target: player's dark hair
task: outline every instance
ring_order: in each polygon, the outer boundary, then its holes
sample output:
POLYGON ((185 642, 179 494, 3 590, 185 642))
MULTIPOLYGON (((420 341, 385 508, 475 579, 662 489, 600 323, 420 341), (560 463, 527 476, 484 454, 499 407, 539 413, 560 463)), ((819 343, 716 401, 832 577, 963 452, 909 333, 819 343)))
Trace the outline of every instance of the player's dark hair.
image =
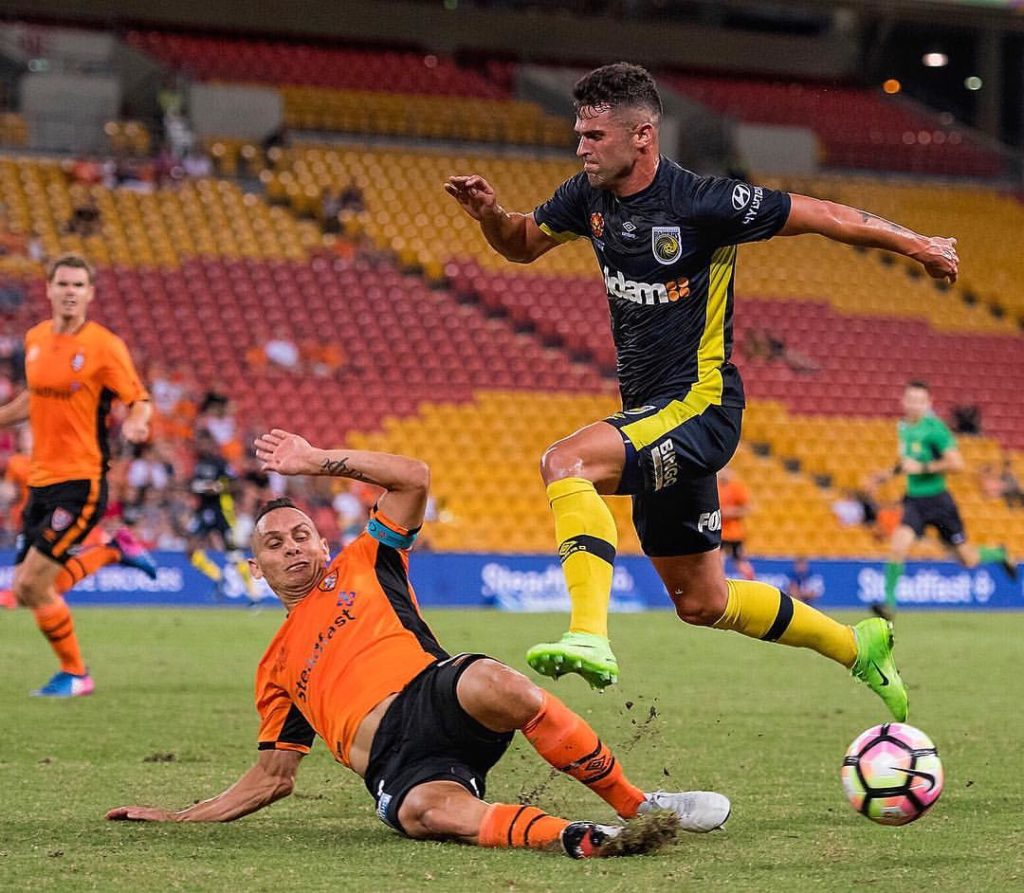
POLYGON ((906 388, 914 388, 923 390, 930 393, 930 388, 928 383, 923 380, 917 379, 911 379, 906 384, 906 388))
POLYGON ((598 107, 605 106, 614 110, 619 108, 632 107, 644 108, 657 119, 661 118, 663 106, 655 81, 648 71, 640 66, 625 62, 619 62, 597 68, 578 80, 574 86, 572 94, 576 110, 587 107, 598 107))
POLYGON ((279 497, 264 503, 258 510, 255 516, 253 524, 255 527, 263 517, 272 511, 282 508, 293 508, 301 511, 295 503, 288 497, 279 497))
POLYGON ((47 282, 52 282, 58 268, 65 267, 84 270, 88 276, 89 284, 92 285, 95 280, 95 270, 91 263, 84 257, 75 253, 68 253, 58 257, 49 263, 47 270, 47 282))

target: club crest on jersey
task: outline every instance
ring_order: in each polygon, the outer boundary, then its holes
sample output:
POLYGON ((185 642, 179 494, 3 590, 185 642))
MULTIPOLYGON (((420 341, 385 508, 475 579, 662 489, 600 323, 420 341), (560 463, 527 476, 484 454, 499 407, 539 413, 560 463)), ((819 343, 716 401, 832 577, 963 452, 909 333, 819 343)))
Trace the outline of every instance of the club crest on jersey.
POLYGON ((329 575, 322 580, 318 587, 322 591, 329 591, 334 588, 337 582, 338 576, 336 572, 329 575))
POLYGON ((681 254, 681 236, 680 227, 656 227, 652 227, 652 250, 655 258, 661 265, 670 265, 678 260, 681 254))
POLYGON ((85 363, 85 355, 80 351, 75 353, 71 360, 71 367, 74 372, 78 372, 81 371, 85 363))
POLYGON ((53 512, 51 517, 50 526, 53 530, 59 532, 68 529, 75 517, 68 511, 62 508, 58 507, 53 512))
POLYGON ((595 212, 590 215, 590 227, 594 238, 601 238, 604 231, 604 220, 603 215, 599 212, 595 212))

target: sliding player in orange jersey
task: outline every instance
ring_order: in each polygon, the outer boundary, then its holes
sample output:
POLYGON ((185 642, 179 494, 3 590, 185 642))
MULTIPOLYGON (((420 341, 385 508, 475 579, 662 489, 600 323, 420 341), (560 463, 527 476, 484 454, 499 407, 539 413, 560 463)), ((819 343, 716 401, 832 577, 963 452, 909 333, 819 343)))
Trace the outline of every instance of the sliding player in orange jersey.
POLYGON ((659 809, 668 811, 671 830, 709 831, 722 826, 731 811, 728 799, 713 792, 644 793, 628 781, 614 755, 582 717, 516 671, 481 654, 448 655, 422 617, 408 577, 408 553, 424 518, 430 470, 418 460, 375 452, 316 449, 299 436, 276 429, 255 441, 263 469, 288 474, 341 476, 372 483, 385 489, 364 532, 334 559, 310 518, 284 498, 268 503, 258 514, 253 535, 252 574, 267 581, 289 614, 266 651, 257 671, 256 706, 261 718, 258 762, 237 782, 218 796, 176 812, 154 807, 125 806, 109 811, 108 819, 181 822, 232 821, 292 793, 299 763, 319 735, 337 760, 362 776, 384 824, 411 838, 453 840, 481 846, 561 850, 575 858, 622 854, 623 827, 565 820, 528 805, 484 802, 486 776, 519 730, 547 762, 586 785, 626 820, 659 809))
POLYGON ((94 295, 94 272, 89 262, 77 255, 63 255, 49 266, 46 291, 52 307, 52 318, 30 329, 25 338, 27 389, 0 408, 0 425, 12 425, 28 419, 33 439, 28 500, 24 510, 13 589, 16 600, 33 611, 38 626, 59 660, 60 669, 35 695, 50 697, 69 697, 90 694, 95 686, 81 655, 70 611, 55 585, 80 545, 103 515, 107 500, 108 446, 106 424, 111 403, 115 396, 130 407, 121 429, 127 440, 140 443, 147 438, 151 409, 148 395, 139 378, 123 340, 85 316, 94 295))

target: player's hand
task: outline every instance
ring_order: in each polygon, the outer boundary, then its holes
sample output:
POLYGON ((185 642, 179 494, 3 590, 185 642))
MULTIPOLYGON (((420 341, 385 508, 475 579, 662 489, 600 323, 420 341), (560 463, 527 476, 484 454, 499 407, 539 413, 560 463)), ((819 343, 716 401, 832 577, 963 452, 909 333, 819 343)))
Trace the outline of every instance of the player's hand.
POLYGON ((900 469, 902 473, 910 475, 923 473, 924 463, 918 460, 910 458, 903 458, 900 463, 900 469))
POLYGON ((106 813, 106 819, 113 821, 174 822, 179 820, 173 811, 155 807, 135 806, 123 806, 112 809, 106 813))
POLYGON ((495 211, 498 207, 494 188, 480 175, 450 176, 444 185, 446 192, 453 197, 472 218, 478 221, 482 220, 484 216, 495 211))
POLYGON ((149 436, 149 426, 148 421, 139 420, 127 417, 122 424, 122 433, 126 440, 132 443, 142 443, 148 440, 149 436))
POLYGON ((921 263, 928 275, 935 279, 944 280, 951 284, 957 281, 959 266, 959 258, 956 248, 958 241, 954 238, 929 237, 924 248, 910 255, 915 260, 921 263))
POLYGON ((310 443, 300 436, 280 429, 273 429, 255 440, 256 457, 261 461, 261 471, 273 471, 286 475, 305 474, 310 473, 310 458, 314 451, 310 443))

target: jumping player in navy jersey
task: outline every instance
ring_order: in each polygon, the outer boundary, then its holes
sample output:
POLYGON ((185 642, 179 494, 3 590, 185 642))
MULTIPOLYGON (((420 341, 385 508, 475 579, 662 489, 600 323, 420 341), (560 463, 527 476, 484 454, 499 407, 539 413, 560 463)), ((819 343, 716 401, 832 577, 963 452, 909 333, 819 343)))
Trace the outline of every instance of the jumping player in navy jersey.
POLYGON ((478 175, 450 176, 444 188, 478 224, 491 247, 512 262, 529 263, 563 242, 582 237, 590 239, 605 282, 617 352, 623 411, 587 426, 549 447, 540 464, 554 516, 558 549, 572 602, 570 630, 559 642, 536 645, 526 656, 534 670, 553 677, 576 671, 597 689, 618 681, 618 665, 607 636, 607 610, 616 546, 616 525, 601 495, 631 495, 640 540, 684 622, 732 630, 763 640, 812 649, 844 665, 881 696, 897 720, 907 717, 907 695, 892 657, 892 627, 878 617, 849 628, 761 582, 725 579, 719 554, 721 520, 715 474, 729 460, 739 441, 744 396, 739 373, 731 363, 734 268, 738 243, 811 232, 850 244, 889 250, 916 259, 932 277, 954 282, 959 268, 955 238, 926 237, 871 214, 831 202, 780 192, 735 180, 698 176, 659 154, 661 100, 652 76, 640 66, 619 63, 599 68, 580 79, 573 90, 582 172, 561 184, 553 197, 530 213, 507 212, 498 202, 494 187, 478 175))

